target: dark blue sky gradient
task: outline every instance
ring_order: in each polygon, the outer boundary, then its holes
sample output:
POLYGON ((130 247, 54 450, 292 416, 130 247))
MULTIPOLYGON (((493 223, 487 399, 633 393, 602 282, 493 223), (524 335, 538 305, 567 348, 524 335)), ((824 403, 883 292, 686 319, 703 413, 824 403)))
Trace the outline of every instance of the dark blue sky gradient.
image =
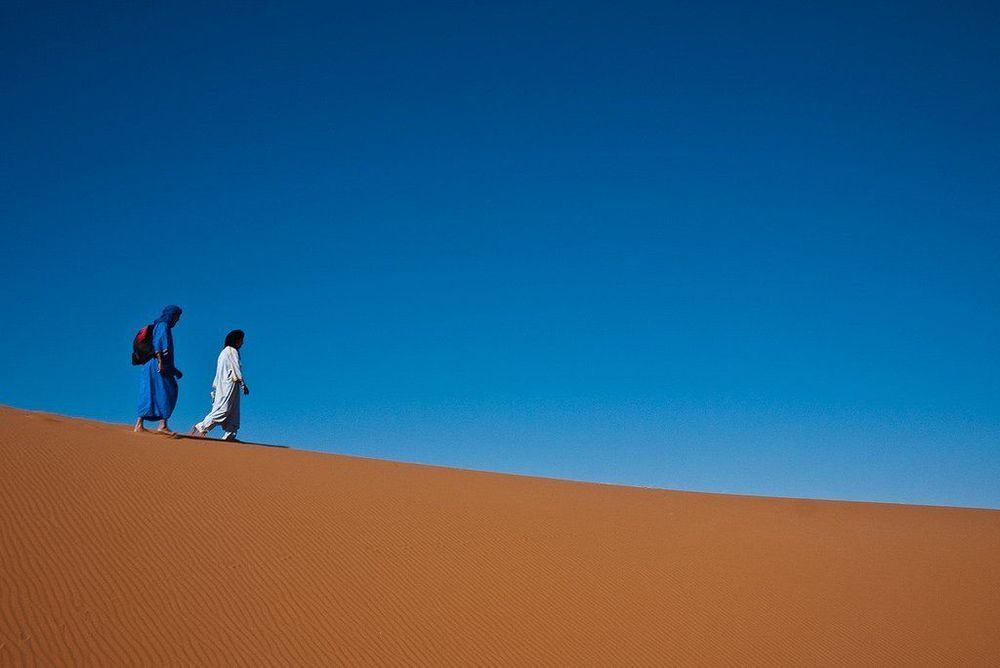
POLYGON ((123 422, 133 419, 136 374, 127 361, 132 334, 169 302, 186 309, 175 335, 183 381, 173 427, 186 429, 207 411, 215 358, 226 330, 246 329, 245 363, 253 393, 244 406, 243 437, 336 452, 511 472, 706 491, 1000 507, 1000 5, 989 3, 687 3, 228 4, 14 3, 0 9, 0 304, 0 403, 123 422))

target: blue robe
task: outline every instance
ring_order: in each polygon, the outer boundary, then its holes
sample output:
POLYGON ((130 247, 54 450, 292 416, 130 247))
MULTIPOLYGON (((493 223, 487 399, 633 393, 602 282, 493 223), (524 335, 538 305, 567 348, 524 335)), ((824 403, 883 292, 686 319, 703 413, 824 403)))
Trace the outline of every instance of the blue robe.
POLYGON ((155 324, 152 341, 154 352, 161 354, 163 373, 158 372, 158 363, 155 357, 145 363, 140 373, 140 382, 138 406, 138 417, 148 420, 166 420, 171 416, 178 398, 178 385, 175 375, 173 342, 171 328, 167 322, 159 321, 155 324))

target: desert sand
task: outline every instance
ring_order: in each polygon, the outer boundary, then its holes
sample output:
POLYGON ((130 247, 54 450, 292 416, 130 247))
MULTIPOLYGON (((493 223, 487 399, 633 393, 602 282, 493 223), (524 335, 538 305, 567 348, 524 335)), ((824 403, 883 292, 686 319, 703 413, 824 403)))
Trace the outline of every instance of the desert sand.
POLYGON ((126 427, 0 407, 0 665, 224 664, 345 665, 999 665, 1000 654, 1000 511, 715 495, 581 483, 459 470, 300 451, 132 434, 126 427))

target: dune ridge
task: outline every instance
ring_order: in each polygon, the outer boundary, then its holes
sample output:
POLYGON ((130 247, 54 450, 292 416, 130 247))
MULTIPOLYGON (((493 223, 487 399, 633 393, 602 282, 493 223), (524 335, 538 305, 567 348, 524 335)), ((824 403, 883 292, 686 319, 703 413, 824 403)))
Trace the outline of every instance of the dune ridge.
POLYGON ((346 665, 998 665, 1000 650, 1000 511, 730 496, 599 485, 468 471, 299 451, 135 435, 126 427, 0 407, 0 665, 235 664, 346 665))

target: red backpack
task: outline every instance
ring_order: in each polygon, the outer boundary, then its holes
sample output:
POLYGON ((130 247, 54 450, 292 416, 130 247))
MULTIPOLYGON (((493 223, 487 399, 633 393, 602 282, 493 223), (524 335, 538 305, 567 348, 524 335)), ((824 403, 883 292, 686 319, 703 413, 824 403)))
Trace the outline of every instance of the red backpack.
POLYGON ((143 326, 133 339, 132 365, 142 365, 155 357, 153 349, 153 336, 155 323, 143 326))

